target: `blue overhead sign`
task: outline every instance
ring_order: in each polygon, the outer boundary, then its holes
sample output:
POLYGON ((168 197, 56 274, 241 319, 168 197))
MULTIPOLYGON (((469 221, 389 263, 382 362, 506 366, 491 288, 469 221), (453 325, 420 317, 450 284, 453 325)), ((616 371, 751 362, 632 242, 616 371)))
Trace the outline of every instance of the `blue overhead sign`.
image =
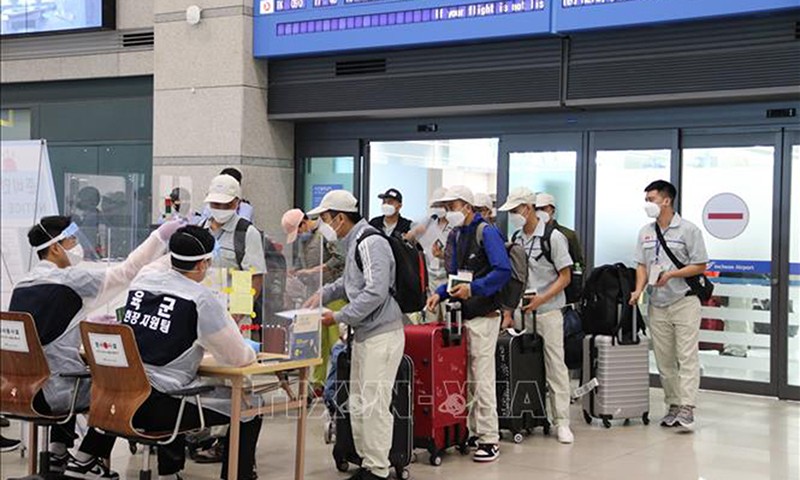
POLYGON ((550 28, 549 2, 545 0, 505 0, 482 2, 469 0, 258 0, 256 6, 254 51, 256 57, 265 57, 310 54, 373 48, 394 48, 407 46, 546 34, 550 28))
POLYGON ((575 31, 707 18, 731 15, 746 15, 800 7, 800 0, 502 0, 481 2, 473 0, 255 0, 254 53, 256 57, 298 56, 382 48, 400 48, 413 46, 567 33, 575 31))
POLYGON ((557 5, 553 12, 552 31, 562 33, 574 31, 675 21, 700 19, 720 16, 741 15, 792 8, 800 8, 800 0, 551 0, 557 5))

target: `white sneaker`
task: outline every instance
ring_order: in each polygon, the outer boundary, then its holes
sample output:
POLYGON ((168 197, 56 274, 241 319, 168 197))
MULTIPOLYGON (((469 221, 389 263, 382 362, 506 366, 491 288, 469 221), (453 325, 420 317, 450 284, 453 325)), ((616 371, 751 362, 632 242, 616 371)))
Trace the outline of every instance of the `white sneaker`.
POLYGON ((571 430, 568 426, 562 426, 557 426, 557 438, 560 443, 565 444, 572 444, 574 441, 574 436, 571 430))

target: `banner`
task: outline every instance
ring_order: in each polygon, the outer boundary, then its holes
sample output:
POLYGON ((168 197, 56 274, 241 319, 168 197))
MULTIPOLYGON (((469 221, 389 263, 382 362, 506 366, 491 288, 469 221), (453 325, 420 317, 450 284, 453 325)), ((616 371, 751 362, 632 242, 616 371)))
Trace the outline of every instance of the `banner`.
POLYGON ((13 286, 27 273, 37 260, 28 242, 27 232, 39 219, 45 216, 58 214, 58 207, 46 143, 43 139, 30 141, 8 141, 0 142, 0 183, 1 187, 0 200, 0 260, 0 307, 7 308, 13 286))

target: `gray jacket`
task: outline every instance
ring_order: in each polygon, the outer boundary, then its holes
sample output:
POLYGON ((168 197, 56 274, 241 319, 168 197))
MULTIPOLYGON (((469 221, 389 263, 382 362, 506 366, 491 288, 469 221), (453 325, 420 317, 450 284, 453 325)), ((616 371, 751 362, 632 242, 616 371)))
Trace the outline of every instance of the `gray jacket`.
POLYGON ((359 251, 363 266, 363 273, 356 263, 356 246, 359 240, 368 230, 375 230, 362 218, 342 241, 345 254, 344 274, 333 283, 324 286, 322 291, 324 304, 341 299, 347 299, 350 303, 334 315, 336 320, 353 328, 356 341, 361 342, 374 336, 403 328, 403 315, 399 306, 391 294, 391 290, 394 286, 395 270, 395 261, 388 241, 380 236, 371 236, 359 244, 359 251))

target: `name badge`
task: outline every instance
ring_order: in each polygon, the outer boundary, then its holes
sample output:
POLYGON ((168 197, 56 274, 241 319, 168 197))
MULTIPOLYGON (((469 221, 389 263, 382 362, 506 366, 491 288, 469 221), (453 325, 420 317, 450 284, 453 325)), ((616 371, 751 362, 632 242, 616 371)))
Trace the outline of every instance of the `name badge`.
POLYGON ((473 280, 473 272, 468 270, 459 270, 458 273, 457 277, 461 280, 467 282, 472 282, 473 280))

